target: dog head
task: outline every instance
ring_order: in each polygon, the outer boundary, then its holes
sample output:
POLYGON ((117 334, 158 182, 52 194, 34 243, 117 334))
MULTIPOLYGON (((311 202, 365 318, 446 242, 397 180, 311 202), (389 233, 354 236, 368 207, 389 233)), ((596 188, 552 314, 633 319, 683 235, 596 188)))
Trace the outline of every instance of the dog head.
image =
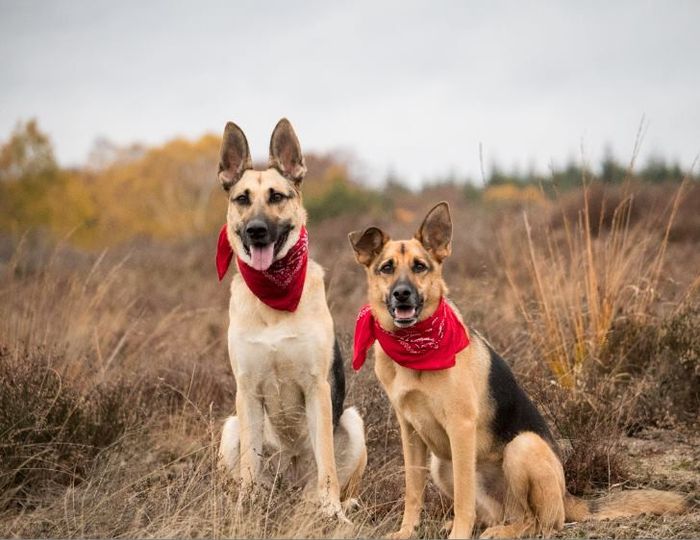
POLYGON ((442 275, 442 263, 451 251, 452 224, 448 204, 442 201, 430 211, 413 238, 409 240, 391 240, 387 234, 376 227, 350 233, 349 237, 357 262, 365 266, 368 282, 368 293, 370 304, 381 325, 387 330, 409 327, 431 316, 437 307, 441 298, 447 291, 442 275))
POLYGON ((271 136, 268 169, 260 171, 253 169, 248 143, 243 131, 232 121, 226 124, 221 148, 218 178, 229 199, 227 214, 228 237, 235 252, 246 264, 260 271, 267 270, 274 261, 283 257, 298 240, 301 229, 306 221, 306 213, 302 205, 301 194, 301 185, 306 169, 299 142, 290 122, 283 118, 278 122, 271 136))

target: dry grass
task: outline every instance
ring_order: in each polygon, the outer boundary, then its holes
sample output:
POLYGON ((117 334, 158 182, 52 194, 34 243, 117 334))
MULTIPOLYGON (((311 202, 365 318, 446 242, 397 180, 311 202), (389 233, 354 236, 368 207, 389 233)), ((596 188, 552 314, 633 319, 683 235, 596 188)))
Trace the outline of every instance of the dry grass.
MULTIPOLYGON (((526 239, 521 250, 504 249, 506 278, 512 289, 538 358, 544 361, 554 384, 549 397, 561 413, 554 420, 558 431, 570 445, 565 467, 569 491, 577 494, 623 481, 627 476, 619 449, 621 434, 656 422, 648 409, 659 404, 657 385, 662 381, 669 382, 663 372, 673 373, 673 400, 682 417, 689 418, 686 408, 698 410, 698 401, 686 394, 697 380, 698 362, 694 355, 685 362, 665 353, 669 349, 684 356, 664 335, 665 328, 692 317, 683 307, 692 302, 695 283, 691 285, 675 314, 663 320, 652 304, 660 299, 660 287, 670 235, 687 187, 683 182, 668 200, 668 206, 661 215, 632 224, 636 193, 627 185, 617 189, 613 208, 606 210, 611 200, 595 185, 596 197, 592 198, 590 186, 584 186, 577 218, 574 222, 563 204, 557 220, 541 223, 535 239, 527 212, 522 215, 526 239), (633 340, 639 337, 639 327, 650 344, 643 352, 633 340), (690 384, 680 383, 681 376, 690 384), (632 358, 630 352, 642 353, 632 358), (664 339, 667 346, 658 346, 664 339)), ((675 338, 686 342, 694 332, 685 324, 686 334, 675 338)))
MULTIPOLYGON (((624 308, 626 317, 636 320, 648 317, 650 303, 656 298, 669 236, 685 187, 682 183, 676 192, 661 240, 650 228, 650 223, 633 228, 629 225, 635 198, 630 194, 623 198, 612 211, 608 232, 599 235, 605 222, 603 210, 598 209, 599 219, 597 227, 593 228, 589 186, 583 187, 583 206, 576 221, 572 223, 563 216, 563 236, 557 228, 545 227, 541 235, 541 245, 535 245, 527 213, 523 213, 523 223, 527 238, 527 262, 529 281, 524 292, 513 276, 517 270, 511 258, 506 263, 507 277, 516 294, 521 312, 532 335, 538 338, 537 347, 559 383, 575 393, 590 369, 589 364, 599 361, 609 339, 613 325, 624 308)), ((604 207, 607 201, 603 198, 597 206, 604 207)))
MULTIPOLYGON (((46 246, 39 235, 0 241, 0 536, 266 537, 381 536, 398 527, 402 509, 403 477, 398 430, 389 405, 370 368, 348 376, 348 396, 365 417, 370 460, 352 527, 319 522, 314 506, 299 503, 298 494, 279 489, 242 514, 235 513, 236 486, 215 465, 220 423, 233 407, 235 388, 225 349, 227 286, 216 282, 212 260, 215 235, 178 244, 154 244, 139 240, 101 254, 76 251, 68 245, 46 246)), ((510 359, 528 390, 537 398, 560 435, 571 443, 566 466, 570 489, 589 496, 616 483, 678 489, 674 477, 652 471, 644 477, 629 462, 624 435, 657 426, 676 429, 687 440, 696 441, 697 393, 700 334, 697 296, 688 294, 698 276, 698 237, 658 226, 658 218, 638 220, 617 233, 603 227, 587 236, 574 222, 557 227, 561 206, 529 213, 529 237, 518 210, 469 204, 455 189, 439 188, 395 203, 407 223, 396 226, 396 214, 378 215, 377 223, 397 232, 408 233, 435 199, 450 199, 457 223, 453 258, 448 262, 447 277, 453 297, 468 319, 510 359)), ((354 315, 364 299, 364 276, 347 247, 346 232, 368 225, 364 216, 341 216, 310 227, 313 256, 328 268, 329 301, 347 358, 354 315)), ((697 513, 682 517, 567 528, 561 536, 604 535, 695 536, 699 533, 697 513)), ((437 537, 451 506, 431 486, 420 536, 437 537)), ((682 228, 694 214, 684 204, 699 191, 694 185, 687 199, 678 199, 676 224, 682 228)), ((658 455, 672 455, 681 444, 663 443, 658 455)), ((678 488, 697 496, 696 480, 678 488)), ((673 209, 673 197, 666 194, 667 207, 673 209)))

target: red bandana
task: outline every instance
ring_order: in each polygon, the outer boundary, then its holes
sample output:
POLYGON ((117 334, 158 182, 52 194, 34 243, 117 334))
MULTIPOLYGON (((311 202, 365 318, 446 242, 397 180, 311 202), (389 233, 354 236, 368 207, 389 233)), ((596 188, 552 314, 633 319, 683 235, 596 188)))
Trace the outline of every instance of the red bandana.
POLYGON ((434 314, 411 327, 390 332, 382 328, 373 316, 369 304, 360 310, 356 324, 354 342, 353 368, 358 371, 364 363, 369 348, 376 339, 385 353, 397 363, 407 368, 424 371, 445 369, 455 366, 456 354, 469 345, 469 338, 464 326, 443 297, 434 314))
MULTIPOLYGON (((308 258, 308 237, 306 228, 302 227, 298 241, 290 249, 284 257, 276 261, 265 271, 261 271, 254 269, 237 257, 237 263, 240 273, 251 291, 264 303, 273 309, 293 312, 297 309, 303 290, 305 280, 308 258)), ((233 257, 233 251, 228 240, 225 224, 220 231, 216 257, 216 263, 219 280, 223 278, 233 257)))

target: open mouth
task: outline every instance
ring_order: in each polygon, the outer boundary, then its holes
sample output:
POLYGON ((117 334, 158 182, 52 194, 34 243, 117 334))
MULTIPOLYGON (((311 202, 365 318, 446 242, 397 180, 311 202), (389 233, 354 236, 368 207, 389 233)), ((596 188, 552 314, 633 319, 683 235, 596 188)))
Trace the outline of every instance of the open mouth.
POLYGON ((401 304, 389 309, 394 320, 395 325, 402 328, 412 326, 417 320, 420 306, 417 307, 412 305, 401 304))
POLYGON ((290 228, 277 237, 279 238, 273 243, 255 243, 249 244, 243 241, 243 246, 246 253, 251 258, 251 266, 258 271, 266 271, 271 266, 282 247, 286 242, 289 236, 290 228))

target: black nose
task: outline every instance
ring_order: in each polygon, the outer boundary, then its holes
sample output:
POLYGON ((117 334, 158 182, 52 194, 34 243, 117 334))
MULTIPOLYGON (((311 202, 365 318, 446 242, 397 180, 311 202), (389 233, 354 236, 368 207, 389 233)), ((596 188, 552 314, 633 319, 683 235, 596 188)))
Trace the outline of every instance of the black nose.
POLYGON ((255 219, 257 220, 252 220, 246 225, 245 232, 248 237, 251 241, 261 241, 266 240, 268 233, 268 226, 264 221, 255 219))
POLYGON ((403 284, 399 284, 393 289, 392 294, 397 301, 401 303, 405 302, 409 300, 412 294, 412 289, 407 285, 403 284))

